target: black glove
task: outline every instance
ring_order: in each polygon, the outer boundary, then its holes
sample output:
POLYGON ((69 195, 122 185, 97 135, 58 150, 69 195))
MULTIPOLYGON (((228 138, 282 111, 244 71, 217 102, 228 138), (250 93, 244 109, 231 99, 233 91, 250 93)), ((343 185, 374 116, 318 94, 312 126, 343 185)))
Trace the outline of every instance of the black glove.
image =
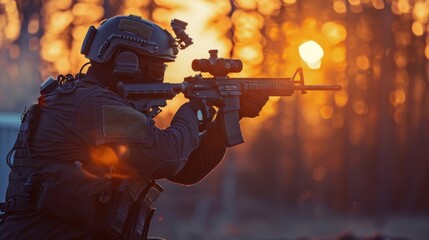
POLYGON ((191 99, 189 103, 190 108, 197 114, 197 117, 199 121, 199 131, 202 132, 210 128, 213 121, 213 119, 216 113, 216 110, 214 109, 212 104, 208 100, 195 98, 196 99, 191 99))
POLYGON ((240 96, 240 109, 239 113, 240 119, 244 117, 254 118, 255 117, 259 116, 259 113, 268 100, 270 96, 261 93, 261 94, 246 93, 240 96))

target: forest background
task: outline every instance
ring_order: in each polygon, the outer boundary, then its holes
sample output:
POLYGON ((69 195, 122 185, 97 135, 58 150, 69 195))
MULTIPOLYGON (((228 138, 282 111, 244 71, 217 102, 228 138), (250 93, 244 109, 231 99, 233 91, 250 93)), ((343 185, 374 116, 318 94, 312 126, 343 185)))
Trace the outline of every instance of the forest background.
MULTIPOLYGON (((305 236, 322 237, 335 237, 349 233, 356 236, 369 236, 377 233, 414 239, 425 239, 429 234, 429 84, 428 79, 429 38, 428 34, 429 0, 212 0, 185 1, 173 0, 134 0, 130 1, 100 0, 43 0, 23 1, 0 0, 0 112, 18 112, 36 99, 40 85, 47 77, 70 73, 76 74, 87 60, 80 54, 80 47, 89 25, 97 26, 101 20, 120 14, 136 14, 148 19, 171 31, 169 24, 174 17, 189 23, 187 31, 196 43, 180 53, 176 62, 169 64, 165 82, 182 82, 184 77, 195 74, 191 69, 191 59, 208 58, 208 49, 218 49, 220 57, 240 58, 244 64, 243 71, 233 77, 256 76, 290 77, 298 67, 303 67, 307 84, 340 84, 343 89, 338 92, 310 92, 305 95, 296 94, 288 98, 272 98, 258 118, 242 120, 242 126, 246 143, 230 149, 221 165, 198 185, 185 187, 161 181, 166 191, 161 195, 151 234, 170 239, 291 239, 305 236), (304 60, 300 54, 300 45, 311 40, 316 42, 323 50, 323 55, 314 61, 304 60)), ((156 120, 159 127, 166 127, 178 106, 183 103, 184 98, 176 98, 156 120)))

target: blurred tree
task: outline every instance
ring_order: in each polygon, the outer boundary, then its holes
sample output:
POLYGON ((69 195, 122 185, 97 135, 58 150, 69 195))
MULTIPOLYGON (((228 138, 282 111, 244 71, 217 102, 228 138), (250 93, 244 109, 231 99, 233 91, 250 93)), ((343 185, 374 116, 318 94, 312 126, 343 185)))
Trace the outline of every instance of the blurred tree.
POLYGON ((6 1, 4 11, 0 11, 0 14, 9 19, 7 20, 10 25, 14 20, 20 25, 11 25, 10 28, 19 28, 18 37, 14 39, 5 39, 3 46, 0 50, 2 58, 0 62, 0 67, 5 70, 1 77, 2 86, 0 89, 0 99, 2 103, 0 106, 0 110, 7 111, 21 111, 24 106, 31 103, 30 97, 36 98, 38 85, 41 81, 39 71, 40 64, 39 49, 39 40, 43 33, 44 28, 40 13, 41 5, 41 1, 38 0, 34 1, 17 1, 14 9, 14 3, 6 1), (16 15, 10 13, 16 10, 16 15), (33 79, 33 81, 28 81, 28 79, 33 79))

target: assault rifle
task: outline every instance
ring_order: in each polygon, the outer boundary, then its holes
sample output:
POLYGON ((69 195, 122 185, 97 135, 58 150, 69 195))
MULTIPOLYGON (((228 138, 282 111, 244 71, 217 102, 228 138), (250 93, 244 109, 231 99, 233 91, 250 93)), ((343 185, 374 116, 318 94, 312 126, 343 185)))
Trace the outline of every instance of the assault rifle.
POLYGON ((232 59, 218 58, 217 54, 217 50, 210 50, 210 59, 193 59, 192 66, 193 71, 208 72, 214 77, 203 77, 200 72, 194 76, 186 77, 182 83, 140 83, 123 81, 118 85, 118 89, 123 97, 127 99, 136 109, 144 113, 149 117, 154 117, 161 112, 161 108, 167 105, 166 100, 173 99, 178 93, 183 93, 186 98, 190 99, 199 98, 205 100, 212 99, 221 100, 225 105, 218 110, 223 114, 218 115, 223 118, 227 146, 233 146, 244 142, 239 123, 240 95, 247 92, 251 94, 263 94, 271 96, 291 96, 295 91, 299 91, 303 94, 310 90, 339 90, 342 88, 338 85, 305 85, 302 68, 298 68, 291 78, 231 78, 226 75, 232 72, 240 72, 242 69, 242 62, 237 59, 232 59), (298 74, 300 79, 295 79, 298 74))

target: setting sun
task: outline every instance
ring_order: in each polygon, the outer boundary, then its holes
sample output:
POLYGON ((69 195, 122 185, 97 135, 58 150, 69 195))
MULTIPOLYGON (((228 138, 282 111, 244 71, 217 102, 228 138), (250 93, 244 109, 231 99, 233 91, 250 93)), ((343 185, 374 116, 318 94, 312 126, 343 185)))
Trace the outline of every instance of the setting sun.
POLYGON ((324 54, 324 52, 321 46, 316 42, 312 40, 304 43, 299 46, 299 53, 301 57, 311 69, 316 69, 320 68, 321 62, 322 61, 320 61, 324 54))

